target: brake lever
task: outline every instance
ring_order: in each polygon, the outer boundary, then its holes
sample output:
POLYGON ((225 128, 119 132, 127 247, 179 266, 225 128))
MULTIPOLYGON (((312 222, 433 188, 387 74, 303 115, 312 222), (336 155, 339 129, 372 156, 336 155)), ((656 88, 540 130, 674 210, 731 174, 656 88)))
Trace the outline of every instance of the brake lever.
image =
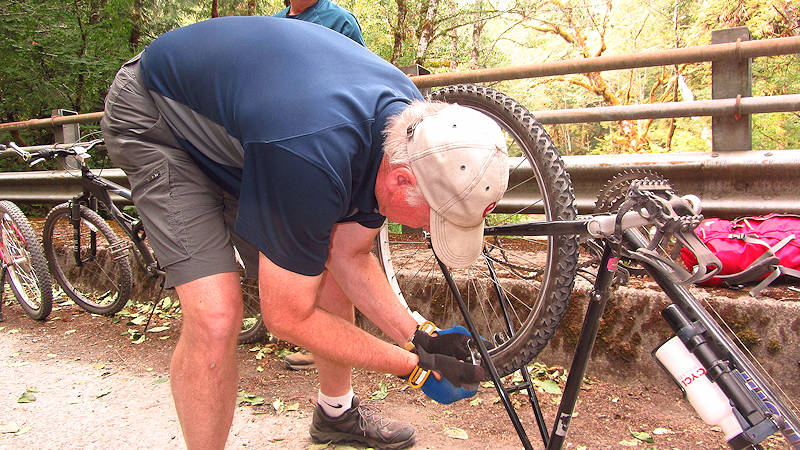
POLYGON ((22 149, 13 142, 9 142, 8 146, 12 148, 24 161, 29 161, 31 157, 30 153, 22 149))

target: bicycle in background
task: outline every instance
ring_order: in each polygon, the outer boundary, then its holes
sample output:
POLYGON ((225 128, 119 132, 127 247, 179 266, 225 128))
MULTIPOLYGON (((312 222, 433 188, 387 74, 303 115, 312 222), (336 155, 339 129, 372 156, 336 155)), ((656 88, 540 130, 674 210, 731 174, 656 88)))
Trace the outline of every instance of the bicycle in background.
MULTIPOLYGON (((29 222, 21 210, 12 201, 0 201, 0 265, 2 269, 0 275, 0 285, 4 289, 7 282, 16 298, 27 315, 34 320, 44 320, 51 313, 53 296, 52 289, 52 283, 42 251, 41 245, 29 222)), ((0 321, 2 318, 2 311, 3 301, 0 299, 0 321)))
MULTIPOLYGON (((131 190, 97 175, 88 167, 89 151, 104 143, 101 138, 81 143, 35 149, 29 152, 12 143, 8 146, 32 166, 41 162, 61 157, 68 158, 68 165, 76 165, 80 172, 82 192, 67 202, 57 205, 48 214, 43 225, 43 241, 44 255, 52 275, 68 296, 78 305, 91 313, 111 316, 123 309, 131 295, 133 284, 133 259, 142 268, 147 278, 163 284, 164 271, 146 242, 146 235, 141 220, 121 210, 112 199, 112 194, 131 201, 131 190), (120 237, 100 213, 107 215, 124 237, 120 237)), ((243 291, 244 317, 239 339, 240 343, 254 342, 267 334, 261 316, 257 289, 254 280, 245 280, 243 276, 243 291)))

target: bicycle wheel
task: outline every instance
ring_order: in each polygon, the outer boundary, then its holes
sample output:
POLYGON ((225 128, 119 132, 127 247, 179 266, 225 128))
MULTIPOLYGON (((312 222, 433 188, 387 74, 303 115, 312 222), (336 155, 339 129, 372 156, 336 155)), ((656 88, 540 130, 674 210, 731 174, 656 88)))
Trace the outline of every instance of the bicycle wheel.
POLYGON ((8 266, 6 279, 9 283, 13 292, 26 314, 34 320, 44 320, 50 313, 52 309, 52 282, 39 241, 28 220, 19 208, 13 203, 9 201, 0 201, 0 223, 2 235, 2 254, 8 266))
POLYGON ((265 338, 267 331, 262 318, 261 314, 259 294, 257 280, 251 280, 242 278, 243 309, 244 309, 243 315, 242 328, 237 339, 239 344, 250 344, 260 341, 265 338))
MULTIPOLYGON (((501 375, 509 374, 531 361, 544 347, 558 326, 567 308, 577 268, 578 245, 577 236, 533 237, 513 237, 498 236, 485 239, 483 256, 469 268, 450 271, 459 286, 460 293, 481 335, 490 342, 490 356, 501 375)), ((569 220, 576 216, 571 182, 558 152, 545 130, 525 108, 509 97, 491 88, 471 85, 456 85, 434 92, 431 99, 472 107, 496 120, 506 135, 510 158, 510 174, 508 188, 499 206, 487 219, 489 226, 535 220, 569 220)), ((399 225, 391 224, 387 239, 383 239, 378 247, 380 260, 392 285, 402 302, 415 304, 426 318, 443 328, 465 323, 452 294, 440 276, 438 266, 426 238, 421 232, 398 234, 399 225)))
POLYGON ((120 311, 125 305, 130 295, 132 283, 130 244, 125 240, 119 239, 106 222, 94 211, 82 205, 80 207, 80 216, 78 242, 75 241, 75 229, 70 220, 71 203, 64 203, 53 208, 46 218, 43 231, 43 241, 45 253, 51 273, 60 286, 75 303, 91 313, 106 315, 112 315, 120 311))

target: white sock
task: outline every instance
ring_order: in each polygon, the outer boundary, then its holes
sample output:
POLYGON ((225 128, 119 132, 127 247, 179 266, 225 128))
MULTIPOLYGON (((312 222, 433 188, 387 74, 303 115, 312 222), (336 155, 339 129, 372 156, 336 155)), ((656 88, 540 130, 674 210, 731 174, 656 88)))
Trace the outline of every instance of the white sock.
POLYGON ((334 396, 336 397, 327 396, 320 391, 318 393, 318 403, 322 408, 326 415, 330 417, 338 417, 348 410, 352 407, 352 400, 354 396, 354 393, 351 387, 348 393, 342 396, 334 396))

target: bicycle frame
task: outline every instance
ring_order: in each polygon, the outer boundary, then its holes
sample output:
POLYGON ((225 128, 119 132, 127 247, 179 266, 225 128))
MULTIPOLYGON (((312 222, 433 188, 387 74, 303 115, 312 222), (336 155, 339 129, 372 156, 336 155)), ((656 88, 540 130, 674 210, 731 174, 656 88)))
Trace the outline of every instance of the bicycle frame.
MULTIPOLYGON (((702 364, 708 377, 719 386, 733 406, 743 432, 727 443, 733 448, 750 448, 780 430, 794 448, 800 448, 796 417, 792 418, 794 429, 785 422, 771 403, 780 400, 760 378, 750 362, 686 288, 675 280, 666 263, 641 261, 647 271, 673 303, 661 313, 681 340, 702 364)), ((577 345, 560 405, 552 431, 548 434, 525 366, 522 372, 544 444, 549 449, 563 447, 570 422, 608 298, 621 243, 632 249, 647 248, 648 244, 641 234, 631 229, 638 212, 629 212, 618 218, 614 215, 567 221, 545 221, 485 227, 485 236, 525 236, 596 235, 589 230, 593 225, 608 228, 609 224, 618 227, 627 221, 620 243, 604 238, 603 254, 577 345)), ((476 338, 476 343, 502 401, 525 448, 532 448, 498 375, 483 341, 476 338)), ((439 265, 456 300, 470 332, 475 336, 478 332, 447 268, 439 260, 439 265)), ((497 293, 502 312, 507 315, 503 294, 497 293)), ((505 325, 510 336, 515 334, 507 319, 505 325)), ((491 259, 486 256, 490 273, 494 274, 491 259)), ((782 409, 791 415, 790 410, 781 404, 782 409)), ((512 390, 525 389, 524 384, 512 390)))
MULTIPOLYGON (((83 193, 75 197, 70 201, 71 207, 70 220, 75 228, 75 247, 74 252, 77 264, 81 264, 80 253, 80 237, 77 230, 80 219, 80 205, 83 204, 96 211, 98 204, 102 205, 112 218, 123 230, 133 243, 136 248, 137 259, 144 268, 148 276, 152 278, 163 276, 164 272, 145 242, 145 232, 140 220, 135 219, 121 211, 112 200, 111 194, 115 194, 127 200, 132 200, 131 190, 124 187, 93 173, 86 165, 81 164, 81 181, 83 193)), ((111 250, 114 252, 125 251, 128 247, 122 247, 111 250)), ((96 244, 92 241, 92 250, 96 244)))

